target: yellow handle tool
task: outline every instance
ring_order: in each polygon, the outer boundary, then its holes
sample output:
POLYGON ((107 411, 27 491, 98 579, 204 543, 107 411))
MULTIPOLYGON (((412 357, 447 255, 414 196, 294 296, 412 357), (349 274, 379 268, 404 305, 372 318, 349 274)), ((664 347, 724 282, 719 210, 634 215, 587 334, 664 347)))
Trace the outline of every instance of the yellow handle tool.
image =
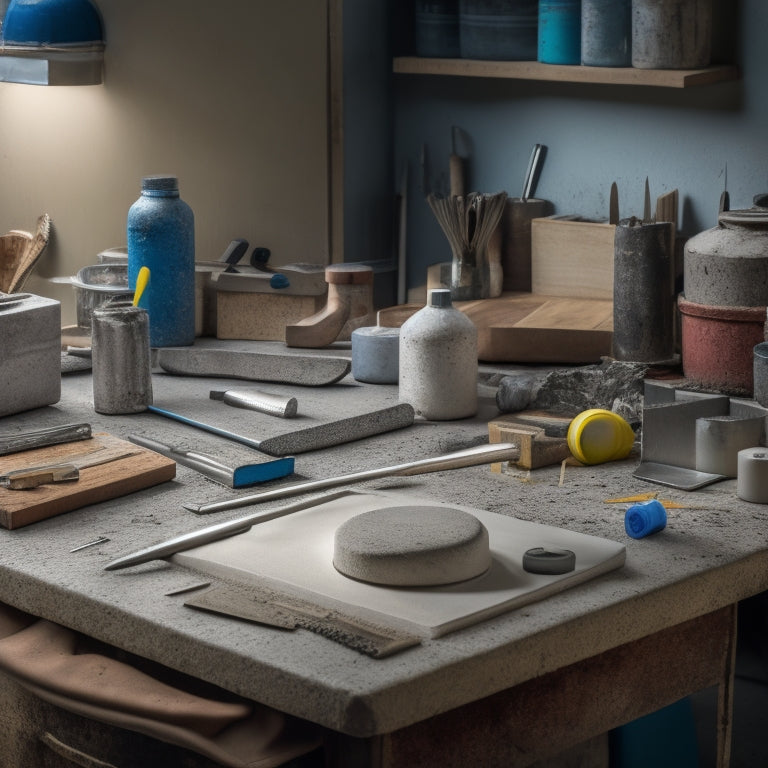
POLYGON ((144 266, 141 267, 137 276, 136 288, 134 293, 133 306, 137 306, 144 291, 149 281, 150 275, 150 271, 148 267, 144 266))

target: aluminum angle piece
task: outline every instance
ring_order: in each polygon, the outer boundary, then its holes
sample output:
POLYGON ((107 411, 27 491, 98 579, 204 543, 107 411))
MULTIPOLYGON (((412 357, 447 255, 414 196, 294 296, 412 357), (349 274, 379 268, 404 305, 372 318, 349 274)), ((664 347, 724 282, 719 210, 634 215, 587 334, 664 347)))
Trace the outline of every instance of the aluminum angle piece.
POLYGON ((635 478, 686 491, 693 491, 728 478, 724 475, 714 474, 676 466, 651 462, 642 462, 632 474, 635 478))

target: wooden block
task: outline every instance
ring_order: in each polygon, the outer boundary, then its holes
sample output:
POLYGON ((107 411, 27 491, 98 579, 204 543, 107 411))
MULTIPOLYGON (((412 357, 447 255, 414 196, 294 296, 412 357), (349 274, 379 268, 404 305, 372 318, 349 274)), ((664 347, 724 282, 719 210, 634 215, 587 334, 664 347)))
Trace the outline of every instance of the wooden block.
POLYGON ((36 449, 0 457, 0 474, 19 469, 54 464, 66 463, 85 452, 93 452, 94 456, 113 455, 122 448, 129 455, 107 463, 80 469, 80 479, 73 482, 44 485, 28 490, 10 490, 0 487, 0 525, 8 529, 14 529, 92 504, 118 497, 174 479, 176 471, 176 462, 151 451, 103 433, 96 433, 88 440, 36 449))
POLYGON ((547 217, 533 220, 531 229, 532 293, 553 296, 592 299, 613 300, 613 274, 615 225, 601 222, 589 222, 547 217))
POLYGON ((429 266, 427 272, 427 283, 426 287, 427 295, 430 290, 439 289, 450 289, 451 278, 452 262, 441 262, 429 266))
MULTIPOLYGON (((546 435, 544 427, 523 423, 517 420, 515 415, 506 415, 488 423, 490 443, 510 442, 519 447, 520 453, 519 457, 515 463, 519 468, 528 470, 559 463, 571 455, 566 439, 562 437, 550 437, 546 435)), ((495 463, 491 465, 491 472, 500 473, 504 471, 503 463, 495 463)))
POLYGON ((326 304, 326 295, 286 295, 275 293, 259 293, 218 291, 217 296, 217 321, 216 336, 220 339, 236 339, 278 341, 285 341, 285 325, 293 325, 321 310, 326 304))
POLYGON ((604 356, 611 354, 613 323, 613 301, 585 299, 575 299, 520 293, 515 293, 492 299, 470 302, 460 302, 456 304, 478 327, 478 358, 487 362, 548 363, 578 364, 597 363, 604 356))
MULTIPOLYGON (((455 306, 467 315, 478 328, 478 359, 487 362, 547 363, 579 364, 596 363, 603 357, 611 354, 613 326, 613 302, 607 300, 566 298, 524 293, 509 293, 497 298, 463 302, 456 302, 455 306)), ((423 305, 407 304, 378 310, 378 324, 387 327, 399 327, 423 305)))

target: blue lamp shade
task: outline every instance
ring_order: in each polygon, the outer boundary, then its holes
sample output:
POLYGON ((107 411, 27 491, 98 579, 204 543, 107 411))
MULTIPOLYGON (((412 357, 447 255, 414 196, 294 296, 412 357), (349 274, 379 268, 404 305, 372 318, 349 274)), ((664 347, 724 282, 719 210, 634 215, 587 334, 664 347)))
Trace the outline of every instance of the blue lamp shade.
POLYGON ((98 10, 89 0, 11 0, 2 25, 3 46, 40 46, 63 47, 98 44, 103 41, 102 25, 98 10))

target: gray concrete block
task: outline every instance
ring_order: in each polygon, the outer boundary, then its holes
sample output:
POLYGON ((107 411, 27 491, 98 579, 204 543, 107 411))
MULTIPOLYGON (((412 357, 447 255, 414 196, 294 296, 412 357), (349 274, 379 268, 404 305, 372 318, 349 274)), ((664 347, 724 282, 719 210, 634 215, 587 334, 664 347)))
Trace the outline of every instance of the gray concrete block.
POLYGON ((61 314, 59 301, 28 294, 19 294, 18 302, 7 298, 0 305, 0 417, 48 405, 58 402, 61 395, 61 314))

